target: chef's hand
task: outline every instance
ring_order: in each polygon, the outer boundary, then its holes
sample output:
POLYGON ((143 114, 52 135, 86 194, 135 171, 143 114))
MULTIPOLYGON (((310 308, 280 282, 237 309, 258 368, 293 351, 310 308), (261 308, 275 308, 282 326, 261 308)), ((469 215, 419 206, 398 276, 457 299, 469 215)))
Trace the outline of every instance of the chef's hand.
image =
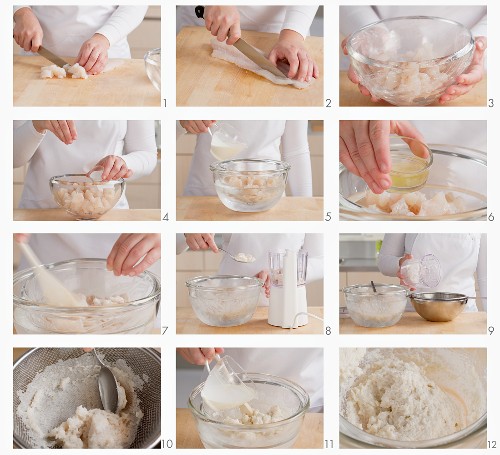
POLYGON ((52 132, 60 141, 67 145, 72 144, 77 138, 77 132, 75 122, 72 120, 33 120, 32 123, 35 129, 39 133, 44 134, 47 130, 52 132))
POLYGON ((208 128, 217 122, 214 120, 180 120, 179 122, 182 127, 188 132, 194 134, 199 134, 208 132, 208 128))
POLYGON ((133 174, 133 170, 129 169, 126 164, 124 160, 120 156, 114 155, 109 155, 99 161, 87 174, 89 176, 93 172, 97 170, 102 170, 102 181, 116 180, 120 178, 124 178, 125 179, 131 177, 133 174))
POLYGON ((407 253, 402 257, 400 258, 399 263, 399 271, 397 272, 397 276, 400 280, 400 284, 406 286, 408 286, 412 291, 416 289, 415 287, 411 287, 411 286, 404 282, 402 273, 401 272, 401 267, 403 266, 404 262, 408 260, 413 259, 413 255, 407 253))
MULTIPOLYGON (((362 85, 352 66, 353 65, 349 65, 348 73, 348 77, 351 82, 357 85, 360 92, 364 95, 370 97, 372 102, 379 102, 380 100, 372 95, 370 91, 366 87, 362 85)), ((346 46, 349 36, 342 41, 341 45, 344 55, 348 55, 346 46)))
POLYGON ((113 272, 115 276, 125 275, 128 276, 135 276, 140 274, 153 265, 161 256, 161 238, 160 234, 145 234, 136 233, 132 234, 121 234, 113 246, 108 256, 106 265, 108 270, 113 272))
POLYGON ((270 298, 270 275, 268 271, 267 270, 263 270, 257 274, 256 277, 260 279, 264 282, 263 287, 265 292, 266 298, 270 298))
POLYGON ((475 48, 471 63, 464 73, 457 77, 456 84, 452 85, 446 89, 445 93, 439 98, 439 103, 442 104, 455 99, 467 93, 473 89, 475 85, 481 81, 484 75, 484 58, 487 45, 487 40, 485 36, 476 37, 475 48))
POLYGON ((217 37, 218 41, 223 42, 227 39, 226 44, 231 45, 235 43, 241 36, 240 17, 237 7, 233 6, 206 6, 204 16, 206 29, 210 31, 213 36, 217 37))
POLYGON ((43 37, 43 31, 37 18, 30 8, 25 7, 16 11, 13 17, 15 22, 15 25, 13 31, 13 36, 17 44, 26 51, 37 52, 42 43, 43 37))
POLYGON ((216 354, 223 354, 224 350, 223 348, 177 348, 177 352, 188 362, 195 365, 204 365, 206 360, 210 363, 214 358, 216 354))
MULTIPOLYGON (((380 194, 392 185, 392 180, 388 174, 391 170, 391 162, 389 140, 389 134, 395 134, 423 141, 421 134, 410 122, 404 121, 370 120, 346 120, 339 123, 339 159, 350 172, 362 178, 366 182, 373 193, 380 194)), ((414 140, 408 144, 414 154, 423 158, 428 158, 428 150, 414 140)))
POLYGON ((214 234, 184 234, 185 238, 186 238, 186 242, 190 249, 194 251, 211 249, 214 253, 218 253, 219 250, 214 240, 214 234))
POLYGON ((92 37, 83 43, 77 56, 76 61, 80 66, 84 67, 86 72, 94 75, 102 72, 108 60, 108 51, 110 44, 108 40, 105 36, 98 33, 95 33, 92 37))
POLYGON ((290 67, 287 77, 303 82, 308 82, 313 78, 319 78, 319 70, 317 65, 306 49, 302 35, 292 30, 285 29, 280 32, 279 39, 269 54, 268 58, 276 67, 279 61, 286 61, 290 67))
POLYGON ((18 243, 28 243, 31 234, 16 233, 18 234, 14 234, 14 240, 18 243))

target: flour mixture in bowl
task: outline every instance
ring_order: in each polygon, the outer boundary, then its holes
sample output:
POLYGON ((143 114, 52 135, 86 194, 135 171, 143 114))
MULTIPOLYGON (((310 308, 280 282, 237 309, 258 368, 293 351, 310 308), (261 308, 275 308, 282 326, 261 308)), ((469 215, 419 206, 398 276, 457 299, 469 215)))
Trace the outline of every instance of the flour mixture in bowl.
POLYGON ((347 422, 341 422, 341 431, 353 438, 362 437, 362 432, 378 437, 379 445, 384 445, 382 440, 411 441, 417 444, 423 441, 437 440, 463 431, 486 418, 486 369, 481 370, 477 365, 477 359, 486 354, 480 350, 454 349, 354 349, 346 348, 340 350, 340 414, 347 422))
POLYGON ((103 361, 110 367, 118 382, 119 399, 117 413, 102 410, 97 378, 101 368, 92 354, 76 349, 38 349, 31 352, 14 367, 14 394, 15 440, 29 448, 128 448, 147 439, 144 435, 149 431, 155 431, 151 421, 151 413, 157 413, 155 407, 147 404, 146 392, 152 395, 151 384, 157 389, 156 374, 159 378, 159 362, 149 362, 148 350, 129 349, 126 354, 127 360, 116 356, 123 350, 103 349, 103 361), (39 367, 50 356, 50 360, 35 374, 29 371, 31 364, 36 363, 39 367), (151 430, 144 430, 143 417, 150 422, 151 430), (24 379, 31 374, 32 378, 29 382, 24 379), (56 356, 66 358, 55 361, 56 356), (133 357, 141 360, 134 361, 133 357), (135 361, 141 365, 134 365, 135 361))

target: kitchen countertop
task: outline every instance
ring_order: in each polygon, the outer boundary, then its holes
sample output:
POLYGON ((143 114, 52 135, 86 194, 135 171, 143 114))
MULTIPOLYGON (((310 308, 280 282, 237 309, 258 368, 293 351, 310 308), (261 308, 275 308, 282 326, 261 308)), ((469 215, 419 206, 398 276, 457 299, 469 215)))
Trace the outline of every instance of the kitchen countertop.
MULTIPOLYGON (((371 102, 369 98, 361 94, 357 86, 348 80, 347 71, 341 71, 339 77, 340 90, 339 91, 339 106, 366 106, 370 107, 375 106, 394 106, 384 101, 376 103, 371 102)), ((486 106, 487 100, 487 80, 486 75, 469 93, 443 105, 436 103, 429 106, 447 107, 460 106, 478 106, 482 107, 486 106)))
POLYGON ((339 272, 379 272, 376 258, 343 258, 342 262, 340 262, 339 267, 339 272))
POLYGON ((351 318, 340 318, 339 323, 339 328, 340 334, 485 334, 487 329, 487 312, 481 312, 462 313, 453 320, 448 322, 431 322, 425 320, 415 312, 405 312, 401 320, 393 326, 384 328, 366 328, 355 325, 351 318))
MULTIPOLYGON (((201 322, 196 316, 191 307, 177 307, 176 329, 178 334, 323 334, 323 322, 314 318, 310 317, 307 325, 291 330, 272 326, 267 323, 268 311, 268 307, 257 307, 257 308, 251 320, 245 324, 233 327, 215 327, 209 326, 201 322)), ((308 312, 323 318, 323 307, 314 307, 308 306, 308 312)))
MULTIPOLYGON (((95 221, 161 221, 161 213, 160 209, 112 209, 97 220, 95 221)), ((76 221, 74 217, 62 209, 55 208, 53 209, 14 209, 14 221, 76 221)))
POLYGON ((217 196, 184 196, 176 198, 177 216, 177 221, 292 221, 319 221, 323 220, 323 197, 283 197, 272 209, 262 212, 239 212, 233 211, 227 208, 222 204, 217 196))
MULTIPOLYGON (((314 81, 308 88, 300 90, 293 87, 276 85, 262 77, 238 67, 234 64, 217 59, 211 57, 212 49, 210 42, 212 35, 203 27, 184 27, 177 36, 176 66, 177 70, 177 106, 323 106, 323 37, 307 37, 305 44, 319 66, 320 78, 314 81)), ((242 31, 242 37, 252 45, 267 53, 271 50, 278 37, 276 34, 252 31, 242 31)))
MULTIPOLYGON (((176 448, 181 449, 189 448, 190 449, 204 449, 198 434, 195 420, 189 409, 177 408, 176 413, 176 448)), ((310 449, 322 449, 324 444, 323 437, 323 413, 306 413, 298 438, 293 447, 293 448, 310 449)))
MULTIPOLYGON (((153 86, 146 74, 144 63, 143 59, 125 59, 121 65, 106 73, 91 76, 87 80, 67 78, 40 79, 40 67, 52 64, 40 56, 14 56, 13 75, 14 99, 13 97, 14 106, 147 106, 160 107, 160 94, 153 86)), ((66 58, 67 61, 73 61, 73 58, 66 58)))

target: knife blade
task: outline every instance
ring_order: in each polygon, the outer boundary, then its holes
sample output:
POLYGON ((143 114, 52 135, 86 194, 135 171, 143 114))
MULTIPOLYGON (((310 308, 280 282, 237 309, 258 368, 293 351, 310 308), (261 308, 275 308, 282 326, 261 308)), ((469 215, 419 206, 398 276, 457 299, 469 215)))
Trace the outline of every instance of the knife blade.
MULTIPOLYGON (((235 47, 247 57, 255 63, 260 67, 270 72, 276 76, 283 78, 287 78, 287 76, 276 67, 263 55, 256 49, 245 41, 244 39, 240 38, 232 45, 235 47)), ((204 18, 204 6, 199 5, 195 7, 195 13, 198 18, 204 18)))
POLYGON ((232 45, 235 47, 248 58, 258 65, 260 67, 270 72, 276 76, 283 78, 287 78, 287 76, 283 73, 276 67, 262 54, 256 49, 241 38, 232 45))
POLYGON ((41 46, 40 46, 38 50, 38 54, 42 56, 51 62, 60 67, 62 67, 67 64, 70 64, 64 60, 47 49, 41 46))

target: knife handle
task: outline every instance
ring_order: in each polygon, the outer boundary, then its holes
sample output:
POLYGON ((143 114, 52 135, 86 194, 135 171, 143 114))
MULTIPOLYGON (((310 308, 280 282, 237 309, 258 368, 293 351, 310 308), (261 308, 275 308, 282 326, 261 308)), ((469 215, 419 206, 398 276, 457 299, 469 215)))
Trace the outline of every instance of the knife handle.
POLYGON ((195 13, 197 17, 203 19, 204 17, 204 13, 205 7, 201 5, 199 5, 195 7, 195 13))

